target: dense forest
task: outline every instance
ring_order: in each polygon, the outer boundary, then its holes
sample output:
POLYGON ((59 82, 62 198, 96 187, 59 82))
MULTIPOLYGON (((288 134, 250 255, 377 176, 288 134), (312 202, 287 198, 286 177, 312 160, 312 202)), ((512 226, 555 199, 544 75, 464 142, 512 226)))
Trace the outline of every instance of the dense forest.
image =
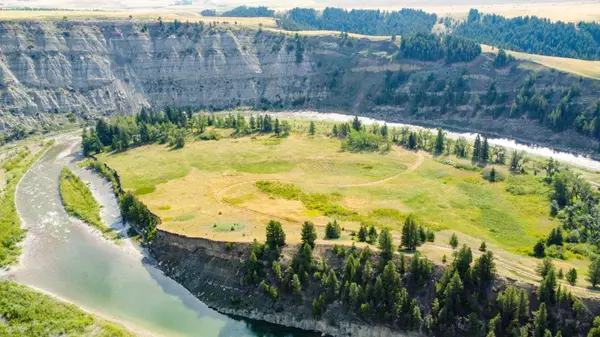
POLYGON ((435 61, 444 58, 447 63, 462 62, 467 62, 471 61, 481 54, 481 46, 478 44, 466 39, 449 35, 441 37, 435 34, 429 33, 419 33, 412 35, 411 33, 402 37, 400 48, 402 55, 409 58, 413 58, 425 61, 435 61))
MULTIPOLYGON (((481 14, 477 9, 471 9, 466 21, 449 28, 453 29, 455 34, 478 42, 502 48, 536 54, 594 60, 600 58, 600 24, 593 22, 568 23, 532 16, 509 18, 494 14, 481 14)), ((399 11, 390 11, 359 9, 348 10, 340 8, 328 7, 321 11, 310 8, 296 8, 280 13, 262 6, 258 7, 240 6, 222 14, 223 17, 276 17, 279 27, 288 30, 330 30, 369 35, 386 35, 390 36, 431 32, 438 19, 436 15, 413 9, 403 9, 399 11)), ((214 9, 201 12, 203 16, 216 16, 214 9)))
POLYGON ((430 32, 437 19, 437 15, 425 13, 421 10, 407 9, 403 9, 399 11, 361 10, 354 9, 349 11, 344 9, 328 7, 321 12, 314 9, 302 8, 294 8, 283 15, 278 21, 280 27, 289 30, 328 30, 348 32, 369 35, 389 35, 412 34, 420 32, 430 32))
POLYGON ((224 17, 273 17, 275 12, 275 11, 263 6, 255 7, 250 7, 243 5, 245 6, 239 6, 229 11, 224 12, 222 15, 224 17))
POLYGON ((510 19, 494 14, 482 14, 472 8, 466 21, 456 27, 454 33, 474 40, 478 42, 512 50, 544 55, 586 59, 600 59, 600 25, 596 23, 581 23, 577 25, 572 23, 554 22, 548 19, 540 18, 534 16, 520 17, 510 19))

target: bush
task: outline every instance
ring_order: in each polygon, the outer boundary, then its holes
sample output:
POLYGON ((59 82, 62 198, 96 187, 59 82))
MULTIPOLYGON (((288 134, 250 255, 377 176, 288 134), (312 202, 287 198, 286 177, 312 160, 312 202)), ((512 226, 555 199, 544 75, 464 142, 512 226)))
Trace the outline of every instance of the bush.
POLYGON ((491 182, 499 182, 505 180, 505 178, 504 174, 497 170, 492 166, 493 167, 488 167, 484 168, 483 173, 482 171, 483 178, 491 182))
POLYGON ((565 252, 564 248, 561 246, 555 245, 551 245, 545 248, 545 256, 551 257, 553 258, 565 260, 566 259, 565 252))

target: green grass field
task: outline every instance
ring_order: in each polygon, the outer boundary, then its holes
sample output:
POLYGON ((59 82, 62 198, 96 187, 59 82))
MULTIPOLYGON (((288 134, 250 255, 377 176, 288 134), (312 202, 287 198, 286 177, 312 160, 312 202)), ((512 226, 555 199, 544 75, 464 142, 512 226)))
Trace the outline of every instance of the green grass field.
MULTIPOLYGON (((397 246, 400 241, 400 230, 408 214, 414 213, 423 224, 437 232, 435 241, 418 249, 440 265, 445 254, 449 259, 452 253, 448 241, 452 233, 457 233, 461 244, 468 244, 476 253, 483 240, 495 253, 500 274, 530 282, 539 281, 535 269, 540 260, 530 256, 534 243, 558 225, 559 221, 549 215, 549 186, 543 180, 542 175, 535 176, 531 167, 527 167, 528 174, 510 174, 506 166, 496 166, 496 171, 506 179, 493 183, 482 178, 482 169, 469 160, 412 151, 395 145, 388 153, 368 152, 343 152, 340 140, 326 136, 332 125, 328 122, 316 122, 317 136, 306 135, 309 121, 291 121, 292 134, 284 139, 264 134, 233 138, 229 129, 214 129, 224 138, 209 141, 197 140, 190 136, 184 148, 175 150, 164 145, 154 144, 131 149, 120 153, 105 153, 98 155, 99 159, 118 171, 125 190, 136 191, 140 199, 163 220, 160 229, 184 235, 231 242, 249 242, 254 239, 265 240, 265 226, 269 220, 281 220, 289 243, 299 243, 302 222, 311 220, 316 226, 319 244, 355 244, 353 237, 362 224, 391 228, 397 246), (343 228, 341 238, 334 241, 324 240, 325 225, 335 218, 343 228)), ((566 260, 555 260, 557 267, 565 270, 576 268, 580 275, 586 274, 589 262, 584 253, 566 250, 566 260)), ((571 289, 588 297, 597 295, 581 288, 571 289)), ((589 286, 582 276, 577 285, 582 287, 589 286)))
POLYGON ((164 220, 163 229, 188 235, 231 241, 247 241, 264 236, 264 226, 272 217, 284 221, 290 238, 296 238, 302 221, 313 221, 322 232, 327 222, 335 217, 348 232, 357 230, 361 223, 400 229, 407 214, 413 213, 434 230, 453 229, 496 244, 510 251, 526 254, 538 238, 546 234, 558 223, 548 216, 548 187, 538 178, 531 176, 509 176, 504 182, 492 183, 482 179, 480 171, 461 170, 435 159, 429 154, 418 154, 396 146, 387 154, 341 152, 338 139, 296 133, 269 146, 265 136, 222 139, 218 141, 190 141, 183 149, 174 151, 162 145, 149 145, 118 154, 103 154, 99 158, 120 172, 125 189, 148 192, 139 194, 142 201, 164 220), (243 230, 215 231, 212 226, 228 228, 233 224, 243 225, 243 230))
POLYGON ((66 167, 61 171, 60 184, 60 193, 63 204, 68 214, 82 220, 102 232, 105 237, 112 239, 116 238, 116 234, 109 229, 102 221, 100 214, 101 205, 95 199, 87 185, 76 175, 70 169, 66 167))
POLYGON ((49 296, 36 292, 16 283, 8 281, 0 281, 0 336, 20 336, 24 337, 53 336, 83 336, 106 337, 116 337, 135 336, 120 326, 89 315, 74 305, 64 303, 49 296))

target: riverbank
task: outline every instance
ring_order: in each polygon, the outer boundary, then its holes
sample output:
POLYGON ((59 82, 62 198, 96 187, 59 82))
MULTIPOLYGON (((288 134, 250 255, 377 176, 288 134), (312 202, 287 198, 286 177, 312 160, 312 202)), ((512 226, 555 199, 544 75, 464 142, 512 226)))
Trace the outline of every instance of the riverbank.
POLYGON ((120 322, 131 330, 143 335, 178 337, 197 337, 199 332, 206 337, 232 336, 251 337, 262 335, 270 331, 281 331, 274 336, 305 336, 300 332, 230 317, 212 310, 174 280, 164 275, 146 255, 128 243, 117 245, 103 238, 99 233, 78 220, 70 218, 63 209, 58 191, 58 180, 63 167, 68 166, 91 184, 92 195, 97 189, 105 198, 96 199, 103 205, 102 217, 106 224, 115 230, 122 230, 118 207, 110 186, 106 181, 90 171, 78 169, 75 164, 81 159, 78 136, 61 138, 24 176, 16 192, 16 205, 23 224, 27 231, 23 252, 19 265, 11 270, 8 276, 15 281, 51 294, 81 307, 102 317, 120 322))

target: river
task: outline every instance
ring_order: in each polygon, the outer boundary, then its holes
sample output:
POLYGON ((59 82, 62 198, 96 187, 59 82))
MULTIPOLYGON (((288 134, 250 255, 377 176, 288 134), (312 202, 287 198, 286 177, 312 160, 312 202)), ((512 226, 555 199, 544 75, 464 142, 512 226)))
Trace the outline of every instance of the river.
MULTIPOLYGON (((106 318, 120 322, 141 335, 160 336, 244 337, 249 336, 316 336, 313 334, 229 317, 210 309, 181 286, 161 273, 135 244, 127 240, 118 245, 106 240, 79 221, 68 217, 61 204, 58 188, 60 170, 65 166, 69 166, 86 181, 90 182, 94 195, 104 207, 101 213, 104 222, 116 230, 123 230, 117 205, 109 183, 90 172, 76 167, 76 162, 81 159, 79 136, 64 135, 57 138, 57 142, 27 173, 19 184, 16 194, 16 204, 24 226, 28 232, 19 266, 11 271, 13 279, 59 297, 106 318)), ((600 168, 600 162, 584 157, 540 147, 525 146, 508 139, 489 139, 490 143, 556 159, 595 170, 600 168)), ((279 112, 277 117, 286 118, 337 121, 347 121, 352 117, 345 114, 307 112, 279 112)), ((448 133, 450 137, 456 138, 460 136, 473 139, 475 134, 448 133)), ((361 121, 366 124, 383 123, 374 119, 361 117, 361 121)), ((388 122, 389 127, 414 126, 388 122)))
MULTIPOLYGON (((600 162, 589 157, 560 151, 556 151, 548 147, 526 145, 507 138, 489 138, 488 142, 493 145, 497 145, 509 149, 523 151, 538 156, 549 158, 551 157, 562 162, 593 170, 600 170, 600 162)), ((301 119, 319 121, 347 122, 352 120, 353 116, 337 113, 324 113, 312 111, 295 111, 291 112, 282 112, 275 114, 282 119, 301 119)), ((422 127, 408 124, 387 122, 367 117, 359 117, 359 120, 364 124, 370 125, 376 123, 382 125, 386 122, 389 128, 397 128, 408 127, 413 130, 422 129, 437 133, 436 129, 422 127)), ((477 134, 473 133, 453 132, 445 130, 448 136, 454 139, 462 137, 472 141, 475 139, 477 134)))
POLYGON ((103 317, 117 321, 143 336, 190 336, 213 337, 276 336, 303 336, 316 335, 294 330, 284 329, 276 326, 237 319, 223 315, 209 308, 176 282, 162 274, 134 244, 127 240, 118 245, 104 239, 84 224, 68 216, 62 207, 58 190, 60 171, 66 164, 85 180, 90 182, 94 194, 104 207, 101 213, 103 220, 113 228, 122 230, 117 204, 109 184, 91 172, 77 168, 75 162, 81 158, 78 136, 60 136, 56 143, 29 171, 20 182, 16 194, 16 204, 24 226, 28 231, 19 265, 11 271, 14 280, 59 297, 103 317))

